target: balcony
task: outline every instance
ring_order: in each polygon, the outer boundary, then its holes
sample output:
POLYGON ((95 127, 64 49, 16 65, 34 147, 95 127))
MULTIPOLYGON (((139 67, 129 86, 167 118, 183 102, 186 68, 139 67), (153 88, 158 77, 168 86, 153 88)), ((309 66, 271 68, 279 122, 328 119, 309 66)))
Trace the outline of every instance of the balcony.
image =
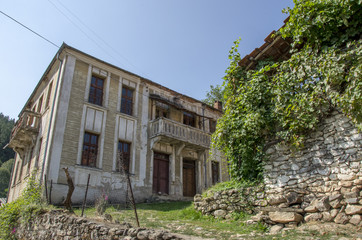
POLYGON ((33 145, 39 131, 40 120, 41 114, 31 111, 25 110, 21 116, 16 122, 11 134, 10 140, 8 146, 14 149, 18 153, 22 156, 25 148, 30 147, 33 145))
POLYGON ((161 137, 165 141, 172 144, 180 143, 181 142, 195 149, 206 149, 210 148, 210 134, 207 133, 199 129, 191 127, 175 121, 165 118, 159 118, 150 122, 150 132, 149 137, 152 138, 161 137))

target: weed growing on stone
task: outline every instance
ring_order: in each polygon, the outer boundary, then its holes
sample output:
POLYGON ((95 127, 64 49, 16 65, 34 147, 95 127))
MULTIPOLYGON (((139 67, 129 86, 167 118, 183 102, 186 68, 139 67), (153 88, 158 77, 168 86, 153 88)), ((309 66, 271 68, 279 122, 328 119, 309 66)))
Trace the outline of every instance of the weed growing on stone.
POLYGON ((99 216, 102 216, 105 212, 108 205, 108 195, 103 193, 96 201, 95 205, 96 211, 99 216))

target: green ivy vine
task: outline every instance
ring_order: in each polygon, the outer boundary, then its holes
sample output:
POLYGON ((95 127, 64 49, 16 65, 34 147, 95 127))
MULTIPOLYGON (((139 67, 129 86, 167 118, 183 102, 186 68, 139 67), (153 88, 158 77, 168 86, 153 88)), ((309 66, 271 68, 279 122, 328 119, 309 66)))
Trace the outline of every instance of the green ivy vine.
POLYGON ((230 64, 224 77, 225 97, 224 115, 218 122, 217 129, 213 136, 213 144, 224 152, 229 161, 229 169, 232 178, 238 180, 260 179, 262 175, 262 164, 266 158, 265 151, 269 143, 283 142, 288 143, 296 147, 302 146, 306 135, 312 130, 316 128, 321 119, 335 109, 341 111, 352 119, 358 128, 362 130, 362 85, 361 76, 362 70, 361 11, 361 0, 294 0, 295 7, 284 11, 290 14, 290 19, 280 33, 284 38, 288 37, 293 39, 292 55, 290 59, 285 61, 273 61, 269 59, 259 62, 256 69, 247 71, 238 65, 241 58, 238 49, 240 39, 235 42, 229 53, 230 64))

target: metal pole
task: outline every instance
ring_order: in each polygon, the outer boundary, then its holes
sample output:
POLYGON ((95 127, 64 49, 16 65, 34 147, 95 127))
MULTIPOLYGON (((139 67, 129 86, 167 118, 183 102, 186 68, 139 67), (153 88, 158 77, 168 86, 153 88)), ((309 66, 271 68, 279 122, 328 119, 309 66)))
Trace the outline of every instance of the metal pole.
POLYGON ((51 182, 49 194, 49 204, 51 204, 52 200, 51 201, 52 191, 52 187, 53 181, 51 178, 51 182))
POLYGON ((89 184, 90 178, 90 174, 88 174, 88 178, 87 182, 85 195, 82 207, 82 210, 81 217, 83 217, 84 210, 86 203, 87 195, 89 184))

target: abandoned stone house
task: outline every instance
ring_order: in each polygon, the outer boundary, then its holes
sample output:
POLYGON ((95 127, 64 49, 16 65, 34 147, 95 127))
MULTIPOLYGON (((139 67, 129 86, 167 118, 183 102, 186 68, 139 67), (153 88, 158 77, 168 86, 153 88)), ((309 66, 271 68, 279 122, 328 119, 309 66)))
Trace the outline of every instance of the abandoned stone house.
POLYGON ((215 183, 228 179, 227 166, 220 153, 213 150, 215 154, 209 155, 211 133, 215 130, 216 122, 222 113, 220 104, 211 107, 199 101, 171 90, 154 82, 107 63, 67 45, 63 44, 49 65, 20 114, 12 133, 9 146, 17 152, 9 190, 8 201, 12 201, 18 197, 26 186, 27 179, 33 172, 41 183, 47 182, 48 189, 52 183, 51 199, 53 204, 61 203, 65 197, 68 189, 66 178, 63 168, 67 168, 73 179, 75 190, 72 197, 73 203, 79 203, 83 201, 88 174, 90 174, 88 197, 89 201, 94 201, 101 194, 107 194, 111 202, 123 202, 126 189, 126 181, 120 167, 119 154, 121 152, 124 169, 131 174, 131 180, 136 201, 143 201, 149 198, 161 195, 166 198, 179 199, 192 196, 215 183))

